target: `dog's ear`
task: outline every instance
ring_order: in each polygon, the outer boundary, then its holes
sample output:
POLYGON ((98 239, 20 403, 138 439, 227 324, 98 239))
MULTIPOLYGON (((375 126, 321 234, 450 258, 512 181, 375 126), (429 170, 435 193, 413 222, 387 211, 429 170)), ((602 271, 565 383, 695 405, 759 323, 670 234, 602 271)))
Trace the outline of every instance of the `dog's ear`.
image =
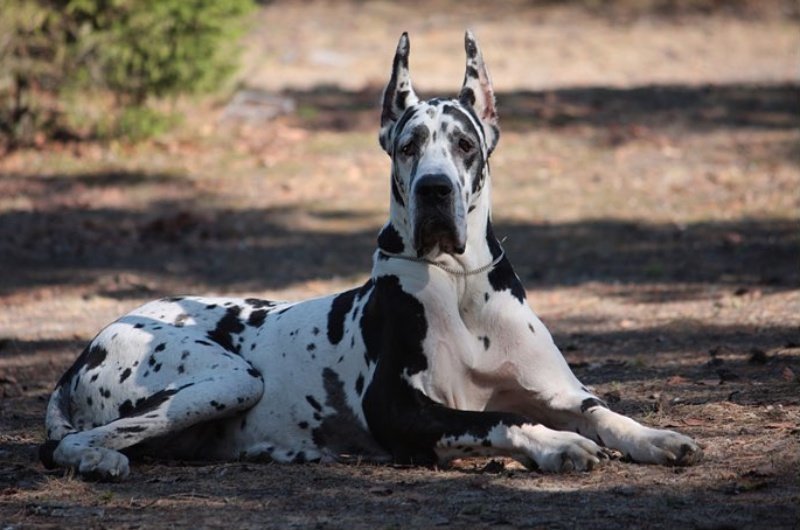
POLYGON ((465 35, 466 67, 464 82, 458 97, 459 101, 464 105, 472 107, 483 128, 489 153, 491 153, 497 144, 499 137, 498 119, 496 110, 495 99, 490 77, 475 38, 471 31, 467 31, 465 35))
POLYGON ((412 88, 409 71, 409 56, 410 48, 408 34, 404 32, 400 38, 393 62, 392 75, 383 93, 383 100, 379 141, 384 150, 391 155, 391 149, 394 125, 406 108, 417 103, 418 99, 412 88))

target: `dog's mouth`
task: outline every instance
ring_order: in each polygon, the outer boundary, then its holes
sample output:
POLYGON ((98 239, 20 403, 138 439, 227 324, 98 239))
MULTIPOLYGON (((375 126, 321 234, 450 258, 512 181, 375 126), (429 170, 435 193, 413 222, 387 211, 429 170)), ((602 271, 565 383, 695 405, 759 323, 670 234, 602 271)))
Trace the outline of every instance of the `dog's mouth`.
POLYGON ((458 231, 452 216, 446 214, 437 208, 427 208, 417 216, 418 220, 415 225, 414 237, 415 247, 418 257, 426 256, 438 246, 440 252, 448 254, 464 254, 466 244, 463 237, 459 237, 458 231))

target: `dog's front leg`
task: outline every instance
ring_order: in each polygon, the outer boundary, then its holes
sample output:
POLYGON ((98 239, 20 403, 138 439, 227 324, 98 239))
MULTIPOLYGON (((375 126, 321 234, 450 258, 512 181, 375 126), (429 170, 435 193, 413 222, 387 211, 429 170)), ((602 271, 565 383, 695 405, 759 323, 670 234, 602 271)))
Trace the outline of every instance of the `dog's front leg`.
POLYGON ((502 364, 504 375, 494 366, 484 369, 486 377, 503 375, 516 380, 516 389, 502 394, 489 405, 490 409, 512 410, 552 428, 575 432, 594 440, 601 445, 621 451, 627 457, 637 462, 670 465, 691 465, 702 459, 702 450, 691 438, 675 432, 644 426, 632 419, 609 410, 606 405, 579 382, 570 369, 548 332, 535 315, 525 312, 521 316, 525 319, 520 323, 508 323, 515 315, 507 311, 504 317, 509 328, 530 329, 525 346, 514 352, 502 364))
POLYGON ((413 295, 403 289, 396 277, 381 277, 376 281, 375 292, 365 308, 361 324, 364 330, 368 356, 376 359, 377 364, 362 401, 363 410, 373 437, 400 462, 428 465, 457 456, 478 455, 507 455, 545 471, 588 470, 599 464, 606 454, 595 442, 573 432, 556 431, 511 411, 484 411, 481 402, 482 388, 473 386, 467 375, 462 356, 474 346, 484 347, 463 327, 456 310, 440 306, 447 300, 456 298, 444 296, 429 283, 409 288, 413 295))
POLYGON ((702 450, 691 438, 673 431, 644 426, 632 419, 609 410, 602 402, 593 398, 585 398, 579 407, 573 406, 571 412, 575 418, 574 423, 582 426, 585 431, 594 431, 596 439, 602 444, 619 450, 633 461, 666 465, 693 465, 702 459, 702 450))
POLYGON ((512 413, 456 410, 435 402, 402 380, 397 379, 386 393, 373 384, 365 397, 365 409, 371 430, 378 441, 391 452, 396 462, 429 465, 463 456, 510 456, 528 466, 548 472, 579 470, 590 470, 607 458, 607 454, 593 441, 572 432, 556 431, 512 413))

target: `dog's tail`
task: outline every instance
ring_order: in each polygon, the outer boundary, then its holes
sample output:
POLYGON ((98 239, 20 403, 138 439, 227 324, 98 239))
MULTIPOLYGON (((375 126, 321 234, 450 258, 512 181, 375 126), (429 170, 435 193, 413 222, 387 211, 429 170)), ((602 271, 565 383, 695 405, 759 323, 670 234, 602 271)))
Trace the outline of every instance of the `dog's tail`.
POLYGON ((53 454, 60 442, 66 435, 78 431, 72 424, 70 401, 71 403, 71 387, 75 370, 73 365, 60 379, 49 399, 45 418, 46 440, 39 448, 39 457, 44 466, 48 469, 52 469, 58 467, 54 460, 53 454))

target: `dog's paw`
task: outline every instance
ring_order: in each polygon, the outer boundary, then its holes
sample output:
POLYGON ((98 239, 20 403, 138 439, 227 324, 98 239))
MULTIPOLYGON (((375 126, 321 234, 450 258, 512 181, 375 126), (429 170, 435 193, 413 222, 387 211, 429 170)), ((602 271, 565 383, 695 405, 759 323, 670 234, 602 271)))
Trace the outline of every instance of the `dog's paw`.
POLYGON ((601 465, 609 459, 609 452, 591 440, 572 432, 556 431, 537 426, 525 433, 531 438, 530 450, 526 452, 533 466, 544 472, 552 472, 589 471, 601 465))
POLYGON ((673 431, 648 428, 644 429, 627 447, 622 448, 624 455, 635 462, 675 466, 689 466, 698 463, 703 458, 703 452, 699 445, 689 437, 673 431))
POLYGON ((118 451, 100 447, 86 449, 81 456, 77 469, 78 473, 84 478, 88 480, 107 481, 118 481, 126 478, 129 474, 129 462, 127 457, 118 451))

